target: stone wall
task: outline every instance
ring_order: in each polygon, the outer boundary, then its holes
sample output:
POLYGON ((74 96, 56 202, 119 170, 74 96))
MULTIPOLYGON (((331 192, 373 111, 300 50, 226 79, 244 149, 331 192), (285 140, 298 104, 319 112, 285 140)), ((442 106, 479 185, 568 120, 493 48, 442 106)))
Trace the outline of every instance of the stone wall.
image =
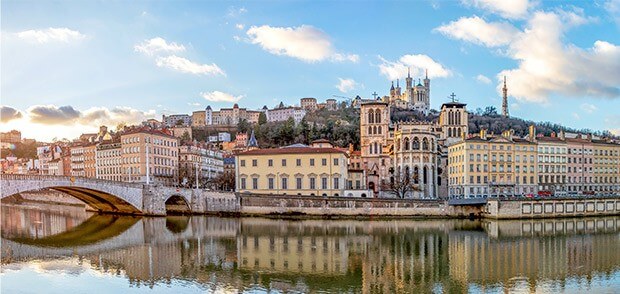
POLYGON ((551 218, 564 217, 587 216, 614 215, 620 215, 620 197, 612 198, 599 198, 577 199, 543 199, 521 200, 504 200, 500 201, 496 199, 490 199, 484 209, 483 215, 488 218, 501 219, 536 218, 551 218))

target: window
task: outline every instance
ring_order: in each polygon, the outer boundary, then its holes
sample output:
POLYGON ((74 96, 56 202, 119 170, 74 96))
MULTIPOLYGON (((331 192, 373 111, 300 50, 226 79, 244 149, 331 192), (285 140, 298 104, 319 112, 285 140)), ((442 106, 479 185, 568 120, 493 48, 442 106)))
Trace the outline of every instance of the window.
POLYGON ((258 178, 253 178, 252 181, 252 188, 256 190, 257 188, 258 190, 258 178))
POLYGON ((337 166, 339 163, 338 162, 338 158, 334 158, 333 161, 333 165, 337 166))
POLYGON ((327 159, 325 158, 322 159, 322 164, 323 166, 327 166, 327 159))
POLYGON ((314 166, 315 165, 315 161, 312 157, 310 160, 310 166, 314 166))
POLYGON ((273 166, 273 161, 274 160, 270 159, 268 161, 268 166, 271 167, 273 166))
POLYGON ((339 189, 339 178, 334 178, 333 181, 333 189, 339 189))
POLYGON ((257 166, 257 161, 258 160, 254 159, 252 161, 252 166, 255 167, 257 166))
POLYGON ((301 166, 301 159, 296 159, 296 166, 301 166))
POLYGON ((245 167, 245 160, 241 160, 240 163, 241 166, 244 167, 245 167))
POLYGON ((245 178, 241 178, 241 189, 246 189, 246 180, 245 178))
POLYGON ((323 177, 321 180, 322 184, 321 185, 322 189, 328 189, 328 181, 327 177, 323 177))
POLYGON ((269 189, 273 190, 274 188, 274 178, 269 178, 268 181, 268 189, 269 189))
POLYGON ((302 178, 296 178, 296 189, 300 190, 301 188, 302 190, 302 178))
POLYGON ((310 177, 310 189, 316 189, 316 178, 312 177, 311 179, 310 177))
POLYGON ((281 179, 281 188, 284 190, 288 189, 288 178, 284 177, 282 178, 281 179))
POLYGON ((286 159, 282 159, 282 165, 283 167, 286 166, 286 159))

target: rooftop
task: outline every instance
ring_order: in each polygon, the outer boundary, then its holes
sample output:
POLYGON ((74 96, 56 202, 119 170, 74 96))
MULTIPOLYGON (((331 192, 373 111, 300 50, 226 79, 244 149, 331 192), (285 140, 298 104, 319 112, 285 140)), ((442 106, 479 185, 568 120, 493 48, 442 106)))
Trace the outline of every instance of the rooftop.
POLYGON ((239 153, 238 155, 266 155, 289 154, 333 154, 337 153, 346 155, 346 152, 335 148, 320 148, 308 147, 299 143, 300 146, 293 145, 280 148, 260 149, 251 150, 239 153))

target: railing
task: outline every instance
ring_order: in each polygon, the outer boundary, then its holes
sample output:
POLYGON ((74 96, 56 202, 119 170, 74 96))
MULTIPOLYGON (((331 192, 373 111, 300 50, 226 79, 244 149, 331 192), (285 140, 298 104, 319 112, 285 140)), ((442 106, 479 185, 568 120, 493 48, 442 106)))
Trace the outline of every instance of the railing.
POLYGON ((71 181, 72 178, 76 182, 86 182, 102 184, 113 184, 126 186, 133 187, 140 187, 144 185, 141 183, 121 182, 117 181, 100 179, 83 177, 75 176, 66 176, 44 175, 32 175, 10 174, 0 174, 0 180, 4 181, 7 180, 18 180, 25 181, 29 180, 34 181, 71 181))

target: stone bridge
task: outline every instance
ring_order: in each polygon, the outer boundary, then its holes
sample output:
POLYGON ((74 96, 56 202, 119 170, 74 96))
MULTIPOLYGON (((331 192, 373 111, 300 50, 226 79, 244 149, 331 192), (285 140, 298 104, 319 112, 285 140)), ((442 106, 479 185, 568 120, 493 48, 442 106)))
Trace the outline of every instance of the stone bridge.
POLYGON ((28 175, 1 174, 0 179, 0 199, 29 191, 48 189, 59 191, 77 198, 99 212, 110 213, 144 215, 165 215, 171 213, 185 213, 236 212, 239 208, 238 201, 234 194, 164 186, 160 185, 147 185, 140 183, 130 183, 79 177, 28 175))

